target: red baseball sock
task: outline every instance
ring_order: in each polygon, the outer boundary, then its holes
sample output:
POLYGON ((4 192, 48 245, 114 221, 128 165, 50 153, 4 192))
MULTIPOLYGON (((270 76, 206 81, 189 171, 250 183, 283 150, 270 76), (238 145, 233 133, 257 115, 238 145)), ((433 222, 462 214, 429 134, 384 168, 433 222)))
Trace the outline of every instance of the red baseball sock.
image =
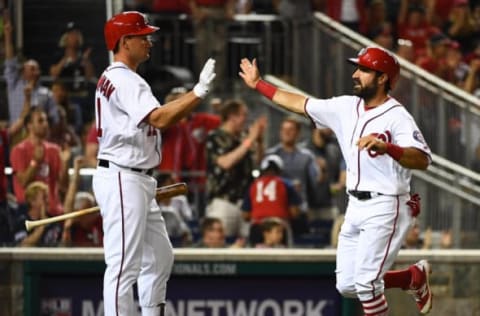
POLYGON ((410 288, 413 273, 412 273, 411 269, 412 267, 407 268, 409 269, 402 270, 388 271, 384 276, 384 284, 385 288, 400 288, 405 290, 410 288))

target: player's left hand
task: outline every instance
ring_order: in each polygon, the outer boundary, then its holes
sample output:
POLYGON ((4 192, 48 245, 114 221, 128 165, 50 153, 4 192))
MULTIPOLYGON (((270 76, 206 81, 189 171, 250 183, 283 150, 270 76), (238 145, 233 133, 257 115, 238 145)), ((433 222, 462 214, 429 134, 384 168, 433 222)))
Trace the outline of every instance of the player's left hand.
POLYGON ((420 203, 421 198, 420 198, 419 194, 415 193, 416 194, 411 195, 410 199, 406 204, 410 207, 411 211, 411 215, 414 217, 417 217, 420 213, 421 210, 420 203))
POLYGON ((201 72, 199 76, 199 80, 197 84, 195 86, 193 90, 196 96, 200 98, 204 98, 208 93, 210 89, 210 85, 215 77, 216 76, 215 69, 215 59, 209 58, 206 63, 205 63, 201 72))
POLYGON ((379 138, 374 134, 369 134, 371 135, 364 136, 359 139, 358 140, 356 144, 358 146, 359 150, 371 150, 376 152, 379 154, 383 154, 387 151, 387 146, 385 142, 379 138))
POLYGON ((239 75, 250 88, 255 89, 255 88, 257 84, 260 79, 260 74, 257 66, 256 59, 254 59, 251 61, 246 58, 243 58, 240 64, 241 72, 239 72, 239 75))

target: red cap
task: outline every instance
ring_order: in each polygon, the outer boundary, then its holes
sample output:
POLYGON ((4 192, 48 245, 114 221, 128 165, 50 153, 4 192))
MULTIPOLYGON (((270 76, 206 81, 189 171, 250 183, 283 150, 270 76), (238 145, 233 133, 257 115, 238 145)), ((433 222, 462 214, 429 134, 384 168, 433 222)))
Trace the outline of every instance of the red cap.
POLYGON ((390 82, 390 88, 393 89, 399 77, 400 67, 398 61, 393 54, 386 50, 382 48, 376 47, 366 47, 361 50, 358 54, 358 58, 350 58, 347 60, 353 64, 358 65, 377 71, 387 74, 390 82))
POLYGON ((124 36, 129 35, 145 35, 150 34, 156 32, 159 28, 154 26, 148 25, 147 19, 145 15, 139 12, 135 11, 128 11, 120 13, 114 16, 105 23, 104 30, 105 39, 108 50, 113 50, 118 41, 124 36))

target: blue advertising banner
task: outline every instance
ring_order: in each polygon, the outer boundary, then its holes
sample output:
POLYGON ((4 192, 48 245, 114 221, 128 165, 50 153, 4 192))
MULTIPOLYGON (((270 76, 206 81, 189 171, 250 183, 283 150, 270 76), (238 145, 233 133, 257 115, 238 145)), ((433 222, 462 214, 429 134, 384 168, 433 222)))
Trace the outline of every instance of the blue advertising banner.
POLYGON ((172 316, 328 316, 335 316, 340 315, 341 300, 335 289, 334 280, 326 278, 298 278, 277 276, 279 277, 265 277, 208 278, 175 278, 169 283, 168 294, 167 315, 172 316))
MULTIPOLYGON (((179 278, 173 277, 169 283, 167 309, 166 316, 314 316, 335 316, 340 315, 340 298, 336 292, 333 281, 316 278, 306 279, 274 277, 263 278, 259 277, 251 278, 179 278)), ((41 292, 40 296, 41 316, 71 316, 75 315, 90 316, 96 316, 103 315, 102 290, 102 276, 92 277, 75 277, 71 276, 51 277, 45 276, 40 279, 41 292)))
MULTIPOLYGON (((291 275, 291 273, 263 273, 266 265, 249 265, 245 263, 183 263, 175 265, 171 279, 168 284, 166 316, 342 316, 342 299, 335 288, 335 279, 333 274, 319 274, 291 275)), ((77 274, 61 272, 55 273, 50 272, 38 274, 34 283, 38 291, 33 299, 38 304, 38 308, 33 307, 29 315, 54 316, 103 316, 102 286, 103 278, 103 270, 77 274)))

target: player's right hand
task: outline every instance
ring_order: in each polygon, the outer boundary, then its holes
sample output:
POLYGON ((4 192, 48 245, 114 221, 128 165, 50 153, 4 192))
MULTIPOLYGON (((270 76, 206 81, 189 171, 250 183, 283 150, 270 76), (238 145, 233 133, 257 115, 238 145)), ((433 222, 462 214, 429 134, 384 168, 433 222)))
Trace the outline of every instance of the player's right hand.
POLYGON ((253 89, 255 89, 255 88, 257 84, 260 79, 260 74, 257 66, 256 59, 255 59, 251 62, 247 58, 243 58, 240 64, 241 72, 239 72, 239 76, 243 79, 246 85, 253 89))
POLYGON ((215 60, 211 58, 210 57, 204 65, 199 77, 199 81, 198 82, 195 86, 193 90, 194 94, 200 98, 204 98, 208 93, 210 89, 210 85, 216 75, 215 70, 215 60))

